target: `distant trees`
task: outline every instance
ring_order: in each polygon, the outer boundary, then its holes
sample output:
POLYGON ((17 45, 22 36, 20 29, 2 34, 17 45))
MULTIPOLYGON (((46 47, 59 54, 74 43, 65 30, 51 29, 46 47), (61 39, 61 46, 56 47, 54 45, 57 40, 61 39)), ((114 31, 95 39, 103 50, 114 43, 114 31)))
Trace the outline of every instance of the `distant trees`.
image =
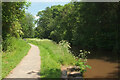
POLYGON ((113 50, 113 49, 116 50, 120 49, 120 40, 118 39, 120 36, 120 35, 118 35, 120 31, 118 18, 120 17, 119 12, 120 14, 120 3, 84 3, 76 2, 72 2, 63 6, 57 5, 58 6, 47 7, 46 10, 40 11, 37 16, 39 16, 40 17, 37 22, 38 26, 35 30, 36 34, 35 36, 41 38, 48 38, 58 42, 63 39, 68 41, 71 42, 72 45, 75 45, 80 46, 84 48, 88 48, 92 49, 92 48, 96 49, 113 50))
POLYGON ((25 38, 30 38, 34 37, 34 29, 35 25, 34 20, 34 16, 29 13, 25 13, 25 17, 20 21, 22 29, 23 34, 24 33, 22 37, 25 38))
POLYGON ((45 10, 38 12, 38 14, 36 15, 40 17, 37 22, 38 27, 34 30, 36 30, 36 35, 34 36, 41 38, 50 38, 50 35, 51 31, 55 30, 57 22, 56 24, 55 19, 60 13, 60 11, 62 6, 58 5, 59 6, 52 6, 51 8, 47 7, 46 10, 45 10))

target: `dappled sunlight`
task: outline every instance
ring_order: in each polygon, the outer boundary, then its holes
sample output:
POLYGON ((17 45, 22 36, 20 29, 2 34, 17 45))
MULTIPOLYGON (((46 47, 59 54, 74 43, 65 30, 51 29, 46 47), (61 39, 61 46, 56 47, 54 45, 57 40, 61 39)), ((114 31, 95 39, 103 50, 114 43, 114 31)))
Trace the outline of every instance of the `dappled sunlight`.
POLYGON ((41 41, 52 41, 48 39, 43 39, 31 38, 26 38, 29 40, 41 41))

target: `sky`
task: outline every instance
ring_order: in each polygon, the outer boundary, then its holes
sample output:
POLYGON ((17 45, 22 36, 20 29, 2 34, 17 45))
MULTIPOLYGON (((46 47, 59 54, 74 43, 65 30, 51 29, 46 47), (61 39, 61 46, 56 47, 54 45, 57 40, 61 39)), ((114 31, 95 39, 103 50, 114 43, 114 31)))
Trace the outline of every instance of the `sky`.
POLYGON ((70 2, 31 2, 31 7, 30 5, 27 11, 27 12, 31 13, 36 19, 40 17, 37 17, 36 14, 40 11, 45 10, 46 7, 50 7, 54 5, 64 5, 70 2))

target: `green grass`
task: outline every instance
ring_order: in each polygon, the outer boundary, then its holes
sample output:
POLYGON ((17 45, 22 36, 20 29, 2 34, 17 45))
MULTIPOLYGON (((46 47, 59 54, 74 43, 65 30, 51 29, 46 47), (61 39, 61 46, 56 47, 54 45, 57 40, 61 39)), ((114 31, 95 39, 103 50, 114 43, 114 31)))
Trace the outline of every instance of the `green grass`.
POLYGON ((75 61, 74 56, 70 53, 68 52, 67 48, 65 48, 61 46, 50 40, 44 39, 43 40, 39 39, 27 39, 28 41, 29 42, 33 44, 38 46, 40 50, 41 62, 41 67, 40 74, 41 78, 60 78, 61 76, 61 69, 60 71, 61 65, 74 65, 75 61))
POLYGON ((0 80, 2 79, 2 59, 1 50, 0 53, 0 80))
POLYGON ((27 44, 28 43, 21 39, 11 38, 10 38, 10 41, 8 41, 7 44, 10 42, 10 43, 7 47, 7 51, 3 52, 2 55, 2 78, 5 78, 13 68, 17 67, 16 66, 28 52, 30 48, 30 46, 31 45, 27 44))

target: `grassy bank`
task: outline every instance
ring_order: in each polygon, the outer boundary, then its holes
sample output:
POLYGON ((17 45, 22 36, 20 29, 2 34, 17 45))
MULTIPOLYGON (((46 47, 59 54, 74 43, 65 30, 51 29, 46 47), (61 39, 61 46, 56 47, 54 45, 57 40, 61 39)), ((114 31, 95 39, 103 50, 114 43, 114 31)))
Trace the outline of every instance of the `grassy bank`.
MULTIPOLYGON (((2 56, 0 51, 0 80, 2 79, 2 56)), ((0 50, 1 51, 1 50, 0 50)))
POLYGON ((6 48, 7 50, 2 53, 2 78, 5 78, 13 68, 17 67, 16 66, 21 60, 28 52, 30 48, 30 45, 26 43, 28 42, 25 42, 25 41, 21 39, 17 39, 12 37, 13 38, 7 38, 9 39, 5 40, 4 44, 6 44, 5 50, 6 48))
POLYGON ((41 62, 41 68, 40 72, 41 78, 60 78, 61 74, 61 69, 60 71, 61 65, 73 65, 75 61, 74 56, 70 53, 69 53, 67 48, 59 45, 54 42, 50 40, 44 39, 42 40, 38 39, 34 39, 32 40, 28 39, 28 43, 29 42, 33 44, 38 46, 40 50, 41 62))

